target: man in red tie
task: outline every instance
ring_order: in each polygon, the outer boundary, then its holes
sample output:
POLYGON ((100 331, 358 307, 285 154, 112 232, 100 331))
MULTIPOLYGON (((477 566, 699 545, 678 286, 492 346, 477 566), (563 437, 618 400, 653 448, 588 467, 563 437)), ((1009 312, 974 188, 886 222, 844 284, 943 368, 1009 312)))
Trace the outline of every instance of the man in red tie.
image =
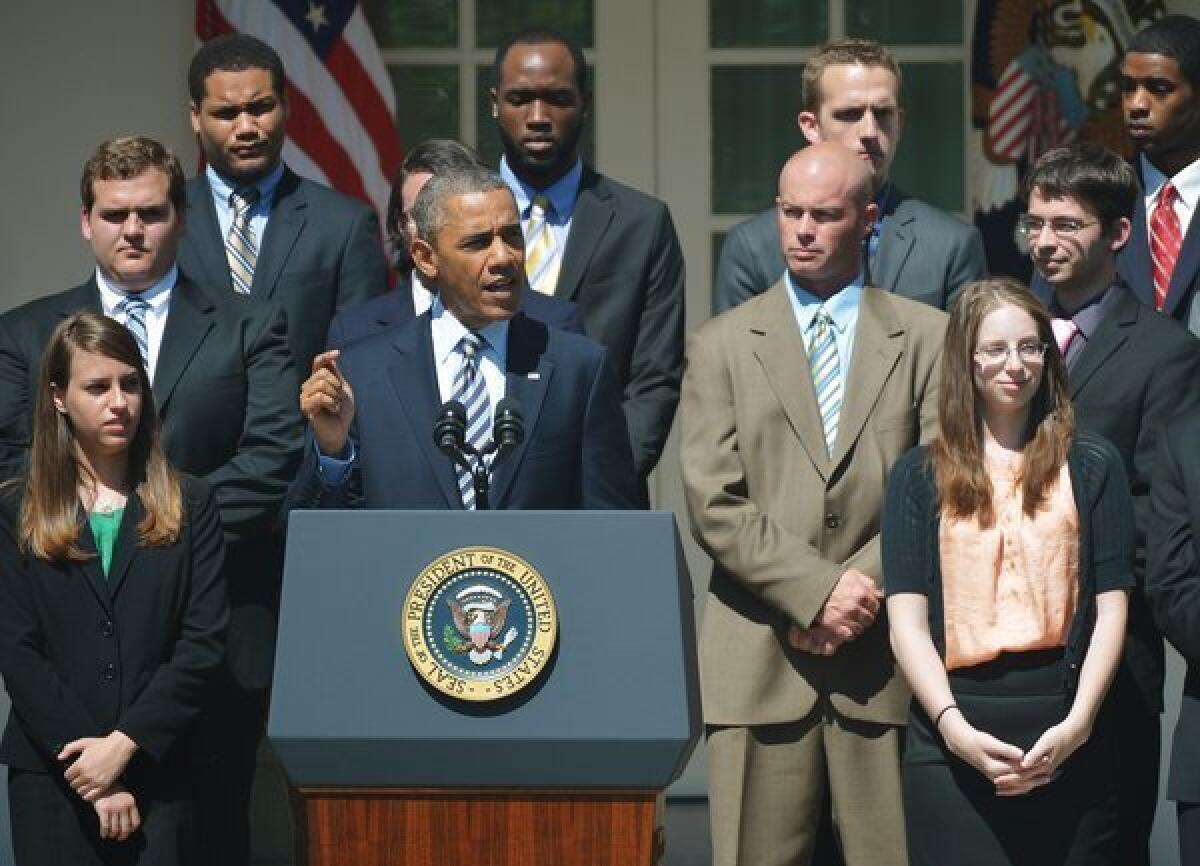
POLYGON ((1149 486, 1159 430, 1179 409, 1200 405, 1200 342, 1181 325, 1144 306, 1117 274, 1116 256, 1130 242, 1132 219, 1140 204, 1135 172, 1120 156, 1095 144, 1080 144, 1048 151, 1032 166, 1023 190, 1027 211, 1020 221, 1037 272, 1051 292, 1049 300, 1055 336, 1068 368, 1069 388, 1078 426, 1109 438, 1121 455, 1134 499, 1138 545, 1135 566, 1137 585, 1130 598, 1127 636, 1123 659, 1095 735, 1116 737, 1120 745, 1112 771, 1118 779, 1120 865, 1147 866, 1148 842, 1157 799, 1164 662, 1162 639, 1153 622, 1143 594, 1149 486))
POLYGON ((1168 15, 1149 25, 1135 36, 1122 62, 1121 79, 1123 113, 1127 131, 1139 154, 1136 165, 1140 181, 1141 200, 1133 215, 1131 240, 1117 262, 1120 274, 1146 304, 1185 323, 1193 333, 1200 333, 1200 306, 1193 304, 1200 275, 1200 234, 1189 238, 1189 231, 1200 194, 1200 21, 1187 15, 1168 15))

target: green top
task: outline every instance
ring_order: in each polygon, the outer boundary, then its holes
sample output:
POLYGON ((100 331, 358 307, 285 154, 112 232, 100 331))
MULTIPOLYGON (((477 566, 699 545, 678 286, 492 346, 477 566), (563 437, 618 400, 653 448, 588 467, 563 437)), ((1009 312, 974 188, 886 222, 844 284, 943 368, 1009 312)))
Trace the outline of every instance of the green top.
POLYGON ((104 574, 108 576, 114 546, 125 508, 122 507, 111 511, 97 511, 89 512, 89 522, 96 546, 101 558, 101 562, 104 574))

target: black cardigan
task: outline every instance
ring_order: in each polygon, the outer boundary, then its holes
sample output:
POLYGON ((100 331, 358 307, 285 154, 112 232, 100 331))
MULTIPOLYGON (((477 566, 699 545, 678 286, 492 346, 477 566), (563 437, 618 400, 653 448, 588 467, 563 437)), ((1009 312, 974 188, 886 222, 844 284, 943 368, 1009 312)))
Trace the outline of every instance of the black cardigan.
MULTIPOLYGON (((1099 592, 1134 587, 1135 526, 1132 499, 1120 456, 1109 442, 1096 434, 1078 431, 1068 451, 1067 466, 1080 521, 1080 588, 1077 610, 1068 637, 1065 653, 1066 688, 1073 693, 1095 620, 1095 597, 1099 592)), ((944 657, 944 621, 939 543, 940 512, 932 467, 926 445, 908 451, 894 465, 889 479, 881 526, 881 550, 886 594, 918 593, 928 597, 931 636, 939 653, 944 657)))

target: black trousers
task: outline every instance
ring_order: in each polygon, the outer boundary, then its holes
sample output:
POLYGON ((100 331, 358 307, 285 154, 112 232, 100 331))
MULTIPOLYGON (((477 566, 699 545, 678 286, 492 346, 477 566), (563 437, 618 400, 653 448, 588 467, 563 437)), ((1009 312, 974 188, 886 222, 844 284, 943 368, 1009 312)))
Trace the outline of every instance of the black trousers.
POLYGON ((1119 677, 1104 706, 1101 716, 1105 723, 1111 725, 1112 734, 1121 745, 1116 754, 1118 861, 1123 866, 1150 866, 1149 844, 1158 798, 1161 750, 1161 727, 1159 714, 1147 708, 1135 688, 1127 686, 1119 677))
POLYGON ((1180 866, 1197 866, 1200 862, 1200 803, 1181 802, 1176 803, 1177 808, 1178 828, 1180 851, 1180 866))
POLYGON ((79 798, 59 776, 10 768, 8 782, 13 851, 17 866, 192 866, 195 842, 194 803, 190 793, 190 781, 181 773, 177 777, 144 784, 130 784, 142 821, 140 829, 124 842, 100 839, 98 818, 93 807, 79 798))

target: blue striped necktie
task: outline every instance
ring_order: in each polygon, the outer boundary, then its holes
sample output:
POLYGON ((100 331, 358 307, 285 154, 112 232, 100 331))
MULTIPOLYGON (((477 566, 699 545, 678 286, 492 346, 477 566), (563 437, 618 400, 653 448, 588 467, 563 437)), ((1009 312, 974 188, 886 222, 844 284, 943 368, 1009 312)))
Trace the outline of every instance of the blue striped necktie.
MULTIPOLYGON (((466 410, 467 420, 466 442, 477 450, 482 449, 490 438, 490 403, 484 378, 480 366, 479 354, 485 343, 483 336, 469 331, 459 342, 458 349, 462 359, 454 389, 454 399, 462 403, 466 410)), ((472 474, 459 466, 458 471, 459 490, 465 510, 475 510, 476 504, 472 474)))
POLYGON ((823 306, 818 309, 809 328, 811 332, 808 348, 809 361, 828 454, 832 454, 837 435, 839 415, 843 397, 839 359, 833 319, 823 306))
POLYGON ((226 250, 234 291, 240 294, 250 294, 256 263, 258 246, 250 221, 250 214, 260 197, 260 193, 257 187, 251 186, 235 190, 230 197, 230 205, 233 212, 229 232, 226 241, 226 250))
POLYGON ((148 332, 146 322, 146 315, 150 306, 143 298, 131 295, 118 302, 116 311, 124 316, 124 324, 135 340, 143 365, 149 374, 148 332))

